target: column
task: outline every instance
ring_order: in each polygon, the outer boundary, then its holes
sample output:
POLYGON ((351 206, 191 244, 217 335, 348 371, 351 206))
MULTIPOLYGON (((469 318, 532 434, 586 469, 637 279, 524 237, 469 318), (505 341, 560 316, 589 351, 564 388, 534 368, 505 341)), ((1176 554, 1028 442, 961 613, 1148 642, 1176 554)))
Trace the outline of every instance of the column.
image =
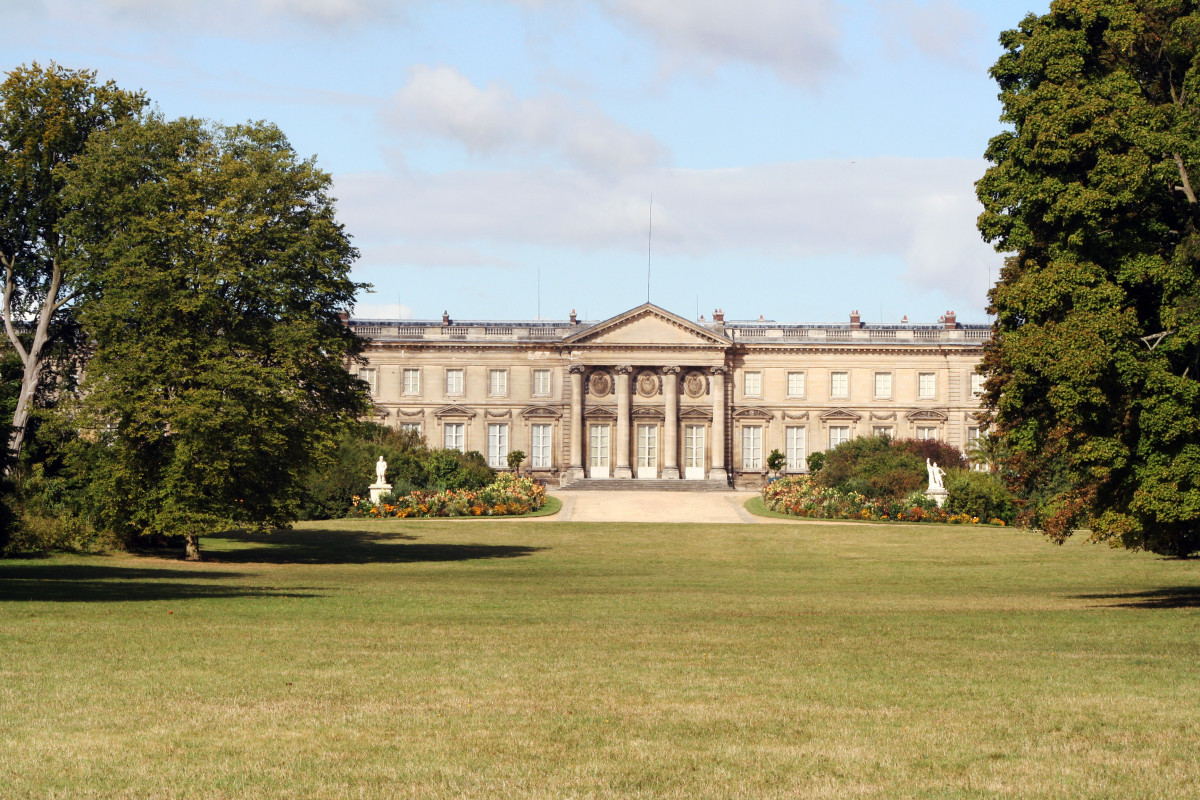
POLYGON ((711 461, 711 468, 709 474, 709 479, 728 481, 728 475, 725 464, 725 439, 726 417, 725 386, 725 376, 728 370, 724 365, 710 368, 712 376, 713 417, 712 426, 712 441, 710 445, 711 461))
POLYGON ((665 415, 662 453, 663 457, 662 478, 667 479, 680 479, 678 464, 678 439, 679 425, 678 420, 679 400, 678 377, 681 370, 680 366, 666 366, 662 369, 664 377, 665 415))
POLYGON ((631 404, 631 393, 630 376, 633 370, 633 366, 626 365, 616 367, 617 418, 616 435, 616 462, 613 477, 619 479, 628 479, 633 477, 630 454, 631 404))
POLYGON ((570 376, 570 446, 568 467, 561 482, 567 483, 582 479, 584 475, 583 462, 583 446, 585 435, 583 420, 583 374, 586 368, 582 365, 572 365, 567 368, 570 376))

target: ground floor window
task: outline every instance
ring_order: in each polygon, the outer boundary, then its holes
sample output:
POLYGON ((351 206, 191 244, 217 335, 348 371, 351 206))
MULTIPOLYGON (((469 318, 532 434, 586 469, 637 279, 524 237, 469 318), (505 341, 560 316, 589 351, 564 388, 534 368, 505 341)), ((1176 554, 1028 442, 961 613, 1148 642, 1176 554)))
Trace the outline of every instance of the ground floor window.
POLYGON ((444 427, 444 448, 450 450, 457 450, 461 452, 465 450, 465 423, 446 423, 444 427))
POLYGON ((747 426, 742 428, 743 437, 742 448, 742 470, 762 470, 762 426, 747 426))
POLYGON ((401 433, 409 434, 413 434, 420 438, 422 429, 421 423, 417 422, 404 422, 399 425, 401 433))
POLYGON ((933 440, 938 438, 937 433, 937 428, 928 426, 918 426, 916 433, 917 433, 916 438, 919 440, 933 440))
POLYGON ((552 425, 546 424, 536 424, 531 426, 531 448, 530 458, 532 468, 551 468, 552 425))
POLYGON ((831 426, 829 430, 829 447, 832 449, 849 440, 850 436, 850 430, 849 426, 831 426))
POLYGON ((886 436, 892 439, 893 435, 893 426, 872 426, 872 435, 877 436, 886 436))
POLYGON ((488 427, 488 465, 493 468, 507 468, 508 440, 508 425, 501 423, 490 423, 488 427))
POLYGON ((786 470, 791 471, 797 471, 805 468, 806 451, 806 428, 798 426, 785 428, 785 440, 786 470))

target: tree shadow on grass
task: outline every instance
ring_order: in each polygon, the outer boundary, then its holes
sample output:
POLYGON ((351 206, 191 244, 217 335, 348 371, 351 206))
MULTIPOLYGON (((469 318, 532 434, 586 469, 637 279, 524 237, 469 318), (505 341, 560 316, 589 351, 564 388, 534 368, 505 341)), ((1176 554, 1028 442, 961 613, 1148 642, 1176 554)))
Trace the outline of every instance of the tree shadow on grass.
POLYGON ((515 545, 452 544, 424 544, 412 542, 417 537, 393 533, 376 533, 330 529, 306 529, 259 533, 228 531, 202 540, 202 554, 206 561, 223 564, 349 564, 442 562, 521 557, 531 555, 546 548, 515 545))
POLYGON ((245 573, 223 571, 155 569, 101 565, 51 564, 0 564, 0 601, 106 602, 259 597, 307 598, 321 596, 310 592, 310 587, 289 587, 285 588, 207 583, 206 581, 227 580, 245 577, 245 573))
POLYGON ((1105 607, 1152 609, 1200 608, 1200 586, 1178 586, 1140 592, 1094 594, 1078 595, 1076 599, 1115 601, 1125 601, 1104 603, 1105 607))

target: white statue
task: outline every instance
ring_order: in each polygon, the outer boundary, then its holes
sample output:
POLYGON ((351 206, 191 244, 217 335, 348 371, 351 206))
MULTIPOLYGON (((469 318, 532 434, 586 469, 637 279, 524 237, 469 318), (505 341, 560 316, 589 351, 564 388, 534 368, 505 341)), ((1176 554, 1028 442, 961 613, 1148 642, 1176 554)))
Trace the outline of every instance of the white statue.
POLYGON ((945 473, 937 464, 932 462, 927 457, 926 461, 929 485, 928 490, 940 490, 944 491, 943 477, 945 473))
POLYGON ((381 454, 376 464, 376 484, 384 484, 387 466, 387 463, 381 454))

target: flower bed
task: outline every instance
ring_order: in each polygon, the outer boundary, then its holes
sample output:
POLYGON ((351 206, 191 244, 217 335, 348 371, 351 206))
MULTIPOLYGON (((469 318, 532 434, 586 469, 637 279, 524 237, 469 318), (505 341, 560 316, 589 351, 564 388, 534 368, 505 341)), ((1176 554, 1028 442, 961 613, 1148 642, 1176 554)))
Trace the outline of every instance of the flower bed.
MULTIPOLYGON (((808 476, 797 476, 774 481, 762 489, 763 504, 772 511, 803 517, 826 519, 891 520, 964 524, 979 524, 979 518, 964 514, 952 514, 937 506, 935 501, 918 492, 898 500, 868 498, 855 492, 844 492, 818 485, 808 476)), ((992 520, 991 524, 1005 524, 1000 520, 992 520)))
POLYGON ((355 497, 352 503, 351 516, 382 518, 418 518, 474 516, 508 516, 524 514, 541 509, 546 503, 545 486, 529 477, 516 477, 508 473, 502 473, 488 486, 475 490, 449 490, 438 492, 417 490, 399 497, 384 496, 377 506, 365 498, 355 497))

